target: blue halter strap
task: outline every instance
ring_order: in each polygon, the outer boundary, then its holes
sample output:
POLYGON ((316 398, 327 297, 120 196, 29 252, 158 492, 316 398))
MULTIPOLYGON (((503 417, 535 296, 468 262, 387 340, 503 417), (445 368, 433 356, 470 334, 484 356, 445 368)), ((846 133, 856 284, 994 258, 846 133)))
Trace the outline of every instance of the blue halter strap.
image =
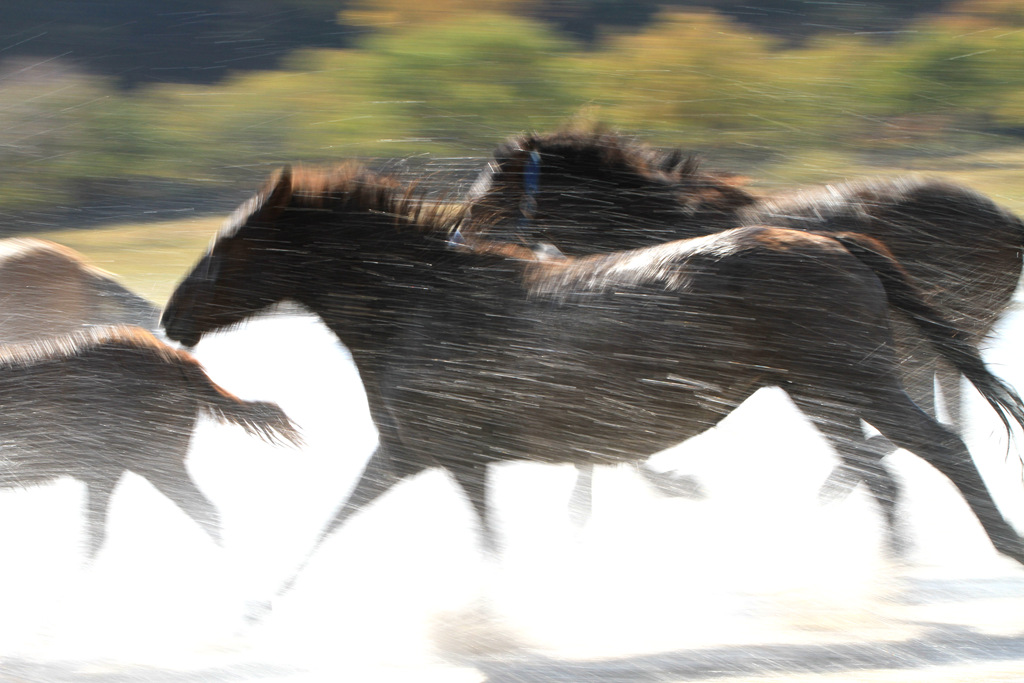
POLYGON ((540 167, 541 160, 540 155, 535 149, 530 152, 529 159, 524 174, 524 190, 528 196, 535 196, 539 189, 540 167))
MULTIPOLYGON (((539 190, 541 155, 535 150, 530 150, 529 157, 523 172, 523 185, 524 195, 520 203, 520 217, 516 226, 518 232, 525 233, 536 211, 537 203, 536 196, 539 190)), ((460 229, 456 228, 448 242, 454 246, 465 246, 467 243, 460 229)))
POLYGON ((467 246, 467 242, 461 231, 461 228, 456 227, 454 231, 451 235, 448 241, 448 244, 453 247, 467 246))
POLYGON ((533 218, 536 212, 537 204, 536 196, 539 190, 540 178, 540 167, 541 159, 540 154, 535 150, 531 150, 523 174, 523 185, 524 195, 520 203, 520 218, 517 226, 521 232, 525 232, 529 223, 533 218))

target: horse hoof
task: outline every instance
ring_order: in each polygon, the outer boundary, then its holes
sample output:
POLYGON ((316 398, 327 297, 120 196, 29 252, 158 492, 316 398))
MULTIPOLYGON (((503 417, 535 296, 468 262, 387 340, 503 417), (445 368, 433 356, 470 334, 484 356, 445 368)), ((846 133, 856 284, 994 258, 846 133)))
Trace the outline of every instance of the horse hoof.
POLYGON ((684 498, 692 500, 703 500, 707 498, 706 492, 698 479, 693 475, 679 475, 666 472, 658 474, 650 479, 659 493, 665 496, 684 498))
POLYGON ((269 600, 252 600, 246 602, 245 609, 244 618, 247 624, 252 625, 260 624, 273 610, 273 603, 269 600))
POLYGON ((866 440, 866 444, 868 451, 880 459, 889 455, 895 452, 897 448, 890 440, 880 434, 874 434, 866 440))
POLYGON ((820 504, 828 504, 846 499, 862 479, 861 475, 853 470, 850 466, 841 464, 835 467, 821 486, 818 493, 818 500, 820 504))

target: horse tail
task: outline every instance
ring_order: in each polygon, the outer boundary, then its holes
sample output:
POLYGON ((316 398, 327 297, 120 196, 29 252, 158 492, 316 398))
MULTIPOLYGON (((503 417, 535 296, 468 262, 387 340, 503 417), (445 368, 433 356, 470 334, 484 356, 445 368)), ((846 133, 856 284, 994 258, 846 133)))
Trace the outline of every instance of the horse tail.
POLYGON ((959 329, 936 308, 925 301, 921 292, 886 247, 876 239, 858 233, 829 233, 828 236, 839 242, 854 256, 873 271, 883 285, 889 305, 909 318, 922 332, 934 348, 970 381, 997 413, 1009 436, 1012 421, 1024 427, 1024 402, 1014 389, 991 373, 976 348, 968 339, 968 333, 959 329))
POLYGON ((245 401, 225 390, 213 381, 198 362, 182 352, 182 357, 187 358, 186 362, 179 364, 192 397, 199 403, 200 409, 220 422, 233 424, 242 427, 248 434, 256 436, 267 442, 278 444, 290 443, 295 446, 302 446, 303 440, 298 429, 279 406, 271 402, 259 401, 245 401))

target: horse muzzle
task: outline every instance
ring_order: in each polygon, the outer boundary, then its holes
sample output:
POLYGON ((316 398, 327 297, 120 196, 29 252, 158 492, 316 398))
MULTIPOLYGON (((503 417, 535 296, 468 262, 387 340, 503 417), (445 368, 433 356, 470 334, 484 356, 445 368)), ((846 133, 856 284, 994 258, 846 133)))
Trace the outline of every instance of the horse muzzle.
POLYGON ((183 334, 176 336, 168 332, 168 336, 178 342, 183 346, 189 349, 194 348, 199 342, 201 338, 201 334, 195 333, 183 334))
POLYGON ((202 336, 196 329, 189 317, 177 314, 174 308, 170 306, 164 309, 160 319, 160 324, 168 338, 179 343, 188 348, 196 347, 202 336))

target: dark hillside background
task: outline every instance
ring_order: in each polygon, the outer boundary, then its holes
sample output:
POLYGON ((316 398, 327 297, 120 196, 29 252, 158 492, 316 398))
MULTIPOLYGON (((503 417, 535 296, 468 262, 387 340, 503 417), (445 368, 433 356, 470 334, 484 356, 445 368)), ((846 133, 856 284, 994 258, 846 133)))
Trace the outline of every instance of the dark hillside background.
POLYGON ((1024 6, 1017 0, 814 1, 810 0, 552 0, 52 0, 0 4, 0 234, 173 217, 181 212, 225 212, 281 163, 331 163, 354 157, 458 182, 472 176, 499 141, 523 130, 550 130, 570 121, 611 125, 656 144, 701 152, 713 165, 780 184, 805 182, 857 170, 1005 151, 1013 159, 1024 144, 1024 6))
MULTIPOLYGON (((84 69, 112 78, 122 88, 151 82, 215 83, 232 71, 276 69, 286 55, 299 48, 349 48, 361 30, 336 21, 348 4, 342 0, 44 0, 40 2, 0 2, 0 57, 68 58, 84 69)), ((797 42, 823 32, 877 32, 898 31, 919 14, 941 11, 945 1, 933 0, 823 2, 808 0, 706 0, 702 2, 655 2, 651 0, 554 0, 550 2, 524 3, 517 11, 547 23, 566 35, 591 44, 604 32, 638 28, 651 22, 663 7, 714 9, 748 26, 797 42)))
POLYGON ((123 88, 154 82, 215 83, 232 70, 262 70, 275 68, 286 54, 300 47, 346 48, 350 43, 349 31, 335 22, 338 2, 260 0, 44 0, 40 2, 5 2, 0 5, 0 45, 3 57, 68 58, 86 70, 112 78, 123 88))

